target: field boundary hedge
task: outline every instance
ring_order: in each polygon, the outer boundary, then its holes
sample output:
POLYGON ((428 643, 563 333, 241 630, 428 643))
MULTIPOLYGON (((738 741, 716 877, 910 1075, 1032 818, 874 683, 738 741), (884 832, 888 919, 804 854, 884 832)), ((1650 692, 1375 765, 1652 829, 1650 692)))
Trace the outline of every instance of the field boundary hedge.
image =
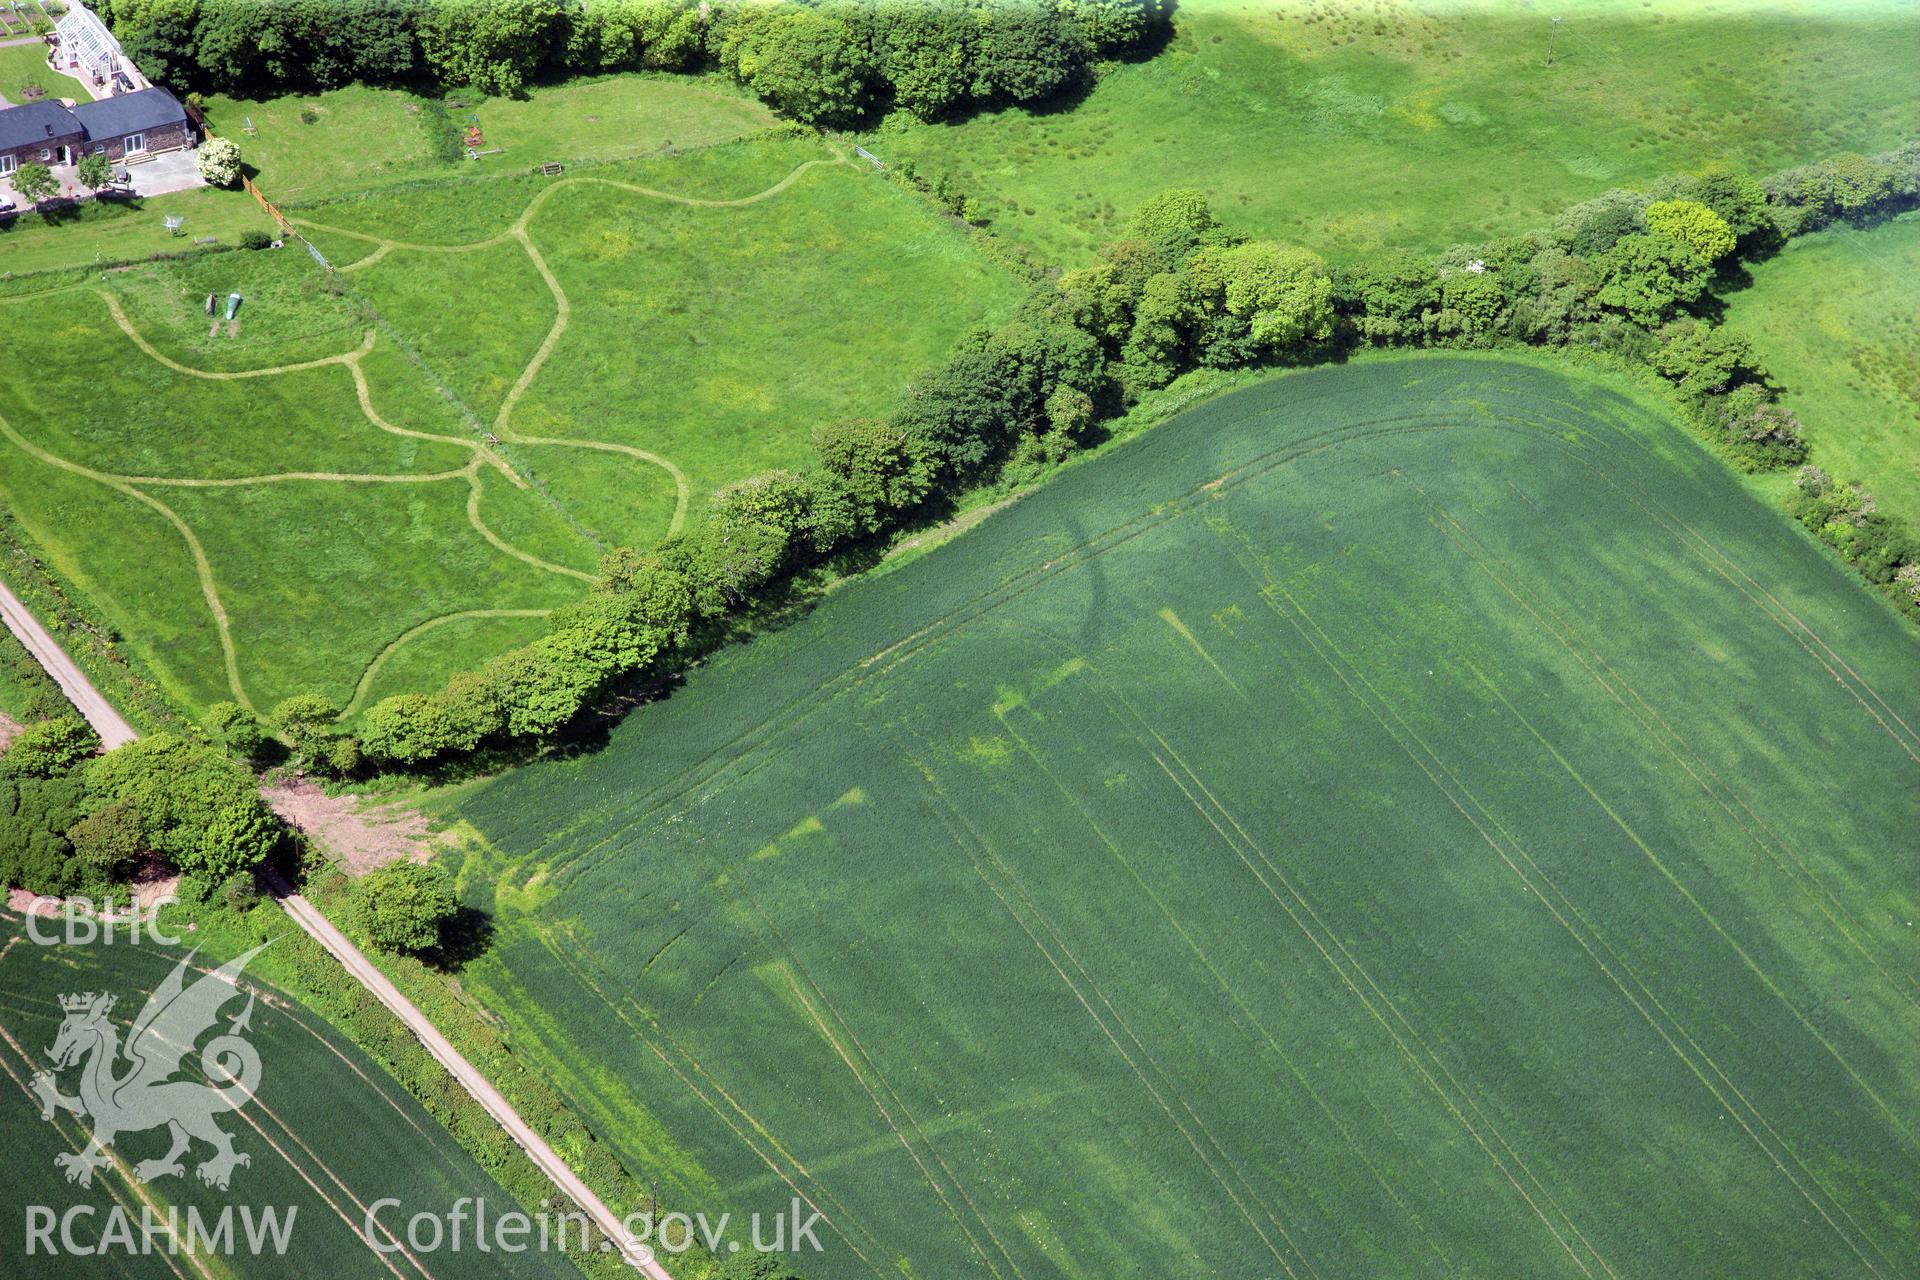
MULTIPOLYGON (((1661 180, 1652 192, 1614 191, 1561 213, 1553 229, 1452 248, 1434 261, 1392 252, 1336 272, 1304 248, 1245 239, 1217 222, 1200 192, 1170 191, 1143 203, 1130 230, 1088 269, 1041 277, 1010 323, 966 336, 946 366, 918 379, 890 417, 820 425, 812 470, 765 472, 716 492, 706 521, 648 550, 611 553, 587 597, 550 615, 548 634, 429 694, 396 694, 365 711, 346 757, 385 771, 440 767, 484 749, 537 750, 614 694, 661 682, 829 579, 870 567, 902 530, 937 521, 966 493, 1033 480, 1106 436, 1106 423, 1186 370, 1310 366, 1364 348, 1543 349, 1601 354, 1658 376, 1696 433, 1734 467, 1761 472, 1805 463, 1808 446, 1745 338, 1712 322, 1719 292, 1738 282, 1737 263, 1775 252, 1786 239, 1841 220, 1867 223, 1920 204, 1920 142, 1880 157, 1843 156, 1757 180, 1722 168, 1661 180)), ((1913 619, 1920 620, 1920 547, 1862 491, 1803 466, 1791 512, 1913 619)), ((956 198, 906 172, 897 176, 958 217, 956 198)))

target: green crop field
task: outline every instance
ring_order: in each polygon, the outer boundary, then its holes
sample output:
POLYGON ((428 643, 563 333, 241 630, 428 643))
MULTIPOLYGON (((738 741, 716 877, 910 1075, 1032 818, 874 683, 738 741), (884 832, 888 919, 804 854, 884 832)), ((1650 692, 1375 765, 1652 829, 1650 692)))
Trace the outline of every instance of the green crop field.
POLYGON ((677 1203, 768 1212, 799 1196, 831 1222, 809 1277, 1296 1276, 1889 1276, 1910 1272, 1919 1201, 1920 864, 1910 832, 1920 730, 1911 629, 1666 419, 1598 377, 1499 359, 1373 360, 1277 378, 1207 403, 1083 466, 898 571, 851 585, 799 624, 711 661, 670 698, 631 714, 601 750, 515 772, 443 802, 462 843, 462 892, 496 913, 496 946, 461 977, 634 1167, 658 1175, 677 1203))
POLYGON ((1117 232, 1139 200, 1166 186, 1205 189, 1224 218, 1254 234, 1295 240, 1340 259, 1386 245, 1433 251, 1483 234, 1539 228, 1557 209, 1609 189, 1720 161, 1764 171, 1849 150, 1886 150, 1920 134, 1920 101, 1909 91, 1920 12, 1895 0, 1787 0, 1755 7, 1701 1, 1584 0, 1552 7, 1523 3, 1416 5, 1395 0, 1351 0, 1279 6, 1247 0, 1193 0, 1178 7, 1172 46, 1150 60, 1113 69, 1071 110, 997 113, 957 124, 891 124, 864 141, 887 161, 911 161, 927 176, 945 172, 982 202, 997 231, 1036 246, 1048 260, 1075 265, 1117 232), (1562 17, 1552 68, 1545 65, 1551 14, 1562 17))
MULTIPOLYGON (((407 1207, 382 1211, 379 1222, 402 1233, 413 1212, 446 1216, 461 1197, 485 1198, 494 1213, 508 1209, 507 1196, 416 1101, 320 1019, 273 989, 243 976, 242 987, 258 995, 246 1037, 260 1055, 260 1088, 251 1102, 217 1121, 251 1163, 234 1171, 226 1191, 202 1185, 194 1170, 213 1150, 199 1142, 185 1158, 186 1173, 142 1183, 132 1175, 135 1163, 166 1153, 165 1130, 125 1133, 113 1148, 119 1161, 85 1189, 67 1183, 54 1158, 85 1146, 88 1130, 68 1114, 46 1123, 29 1081, 44 1068, 62 1022, 61 995, 108 991, 119 998, 111 1017, 123 1036, 184 951, 117 937, 112 945, 33 945, 19 916, 0 912, 0 1118, 13 1142, 0 1183, 9 1211, 0 1227, 0 1247, 23 1274, 60 1280, 108 1276, 279 1280, 294 1260, 324 1258, 328 1277, 576 1277, 579 1273, 557 1253, 485 1254, 470 1248, 422 1255, 406 1250, 377 1255, 360 1232, 370 1205, 391 1196, 407 1207), (184 1227, 190 1208, 212 1224, 224 1208, 294 1212, 288 1255, 169 1256, 161 1233, 149 1253, 40 1257, 25 1263, 25 1207, 36 1204, 63 1215, 75 1206, 90 1206, 94 1214, 76 1219, 75 1233, 84 1244, 105 1238, 108 1216, 116 1206, 131 1216, 137 1242, 143 1207, 163 1222, 176 1210, 184 1227)), ((223 1034, 245 1001, 233 1000, 215 1027, 223 1034)), ((77 1074, 69 1069, 57 1082, 63 1093, 75 1093, 77 1074)), ((179 1078, 204 1080, 194 1053, 179 1078)))
POLYGON ((1814 446, 1813 462, 1843 480, 1862 482, 1889 511, 1920 521, 1920 315, 1915 306, 1913 281, 1920 278, 1920 215, 1908 214, 1870 229, 1837 228, 1793 241, 1779 256, 1753 267, 1754 285, 1730 297, 1727 322, 1751 338, 1764 364, 1786 388, 1785 402, 1799 415, 1814 446))
POLYGON ((82 588, 181 705, 193 710, 227 698, 265 711, 289 694, 318 690, 352 711, 389 692, 429 688, 523 639, 542 613, 577 596, 606 549, 656 542, 698 514, 715 488, 767 467, 802 464, 815 425, 884 410, 974 322, 1005 316, 1021 289, 961 228, 816 138, 763 138, 569 173, 430 183, 298 208, 296 215, 338 270, 330 276, 300 249, 203 255, 72 282, 0 302, 10 332, 34 332, 63 352, 57 371, 0 384, 0 494, 59 571, 82 588), (204 308, 241 293, 237 330, 204 308))

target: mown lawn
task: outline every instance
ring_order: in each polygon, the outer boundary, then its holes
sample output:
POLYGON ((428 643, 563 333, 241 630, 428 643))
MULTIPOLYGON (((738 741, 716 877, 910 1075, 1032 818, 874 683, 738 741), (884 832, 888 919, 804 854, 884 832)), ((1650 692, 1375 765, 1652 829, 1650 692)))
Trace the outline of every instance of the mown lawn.
POLYGON ((0 220, 0 296, 49 286, 46 280, 32 277, 38 273, 144 261, 159 255, 197 256, 206 246, 195 243, 210 236, 219 248, 232 248, 248 230, 271 231, 272 221, 245 192, 205 188, 159 197, 121 201, 85 201, 74 207, 42 214, 28 213, 0 220), (167 231, 165 221, 171 215, 183 219, 177 234, 167 231))
POLYGON ((28 101, 22 90, 29 83, 38 84, 53 97, 75 97, 83 88, 70 77, 54 73, 48 67, 45 55, 46 47, 42 42, 31 45, 0 47, 0 96, 16 107, 28 101))
POLYGON ((1336 258, 1351 258, 1386 244, 1431 251, 1481 235, 1543 226, 1557 209, 1605 190, 1720 160, 1763 172, 1847 150, 1886 150, 1920 134, 1920 103, 1908 90, 1920 18, 1910 5, 1793 0, 1760 8, 1687 0, 1653 6, 1634 0, 1582 0, 1550 9, 1526 4, 1419 6, 1355 2, 1278 5, 1197 0, 1178 6, 1173 44, 1155 59, 1113 69, 1081 103, 1042 113, 1011 111, 951 125, 901 124, 862 140, 889 162, 912 161, 927 177, 944 171, 983 203, 997 230, 1071 266, 1115 233, 1141 199, 1166 186, 1203 188, 1225 219, 1256 234, 1296 240, 1336 258), (1544 65, 1551 14, 1563 16, 1552 68, 1544 65))
MULTIPOLYGON (((31 1267, 36 1277, 161 1277, 207 1273, 250 1280, 288 1275, 288 1258, 324 1259, 327 1275, 368 1279, 392 1276, 392 1238, 374 1236, 387 1253, 377 1255, 359 1232, 368 1205, 392 1197, 407 1206, 396 1220, 380 1215, 404 1243, 406 1218, 417 1211, 446 1216, 462 1197, 484 1197, 495 1212, 505 1211, 509 1198, 419 1103, 344 1038, 287 996, 247 975, 241 983, 256 996, 245 1037, 259 1055, 259 1089, 247 1105, 216 1120, 251 1163, 234 1171, 226 1191, 203 1186, 194 1170, 213 1150, 197 1142, 185 1159, 185 1173, 142 1184, 132 1178, 132 1164, 166 1153, 166 1130, 124 1131, 114 1148, 120 1167, 96 1175, 91 1190, 70 1186, 54 1160, 87 1144, 87 1127, 66 1114, 44 1123, 28 1077, 44 1069, 63 1016, 58 997, 94 991, 119 997, 111 1018, 122 1037, 186 949, 128 944, 121 933, 111 946, 33 945, 19 916, 0 912, 0 1114, 16 1145, 0 1176, 0 1193, 10 1207, 46 1206, 57 1216, 84 1205, 73 1221, 78 1242, 108 1241, 108 1215, 119 1205, 132 1217, 134 1245, 123 1251, 110 1243, 102 1257, 47 1255, 43 1244, 31 1267), (202 1249, 190 1268, 185 1250, 169 1257, 164 1233, 139 1249, 142 1201, 159 1217, 177 1211, 183 1236, 191 1209, 212 1227, 223 1210, 235 1210, 234 1244, 215 1256, 202 1249), (239 1206, 257 1214, 269 1206, 293 1220, 286 1257, 247 1250, 239 1206)), ((579 1276, 558 1253, 527 1253, 512 1259, 468 1248, 434 1254, 433 1274, 454 1279, 579 1276)), ((26 1258, 25 1214, 11 1211, 0 1225, 0 1247, 9 1257, 26 1258)), ((206 1080, 191 1052, 180 1079, 206 1080)), ((237 997, 224 1009, 219 1030, 248 1003, 237 997)), ((60 1083, 63 1093, 77 1093, 77 1072, 67 1071, 60 1083)))
POLYGON ((299 248, 211 254, 121 272, 41 278, 5 304, 7 327, 68 353, 58 365, 0 384, 0 493, 62 574, 78 584, 187 710, 230 699, 266 711, 291 693, 316 691, 353 710, 386 693, 431 687, 526 636, 537 614, 578 596, 602 555, 618 545, 651 545, 699 514, 714 489, 765 467, 803 463, 813 427, 837 417, 881 413, 974 322, 1005 316, 1022 288, 964 229, 815 138, 761 139, 543 177, 449 180, 299 207, 318 244, 347 268, 328 275, 299 248), (237 332, 205 312, 209 294, 222 318, 230 294, 242 295, 237 332))
POLYGON ((1916 307, 1914 282, 1920 279, 1920 215, 1907 214, 1883 226, 1865 229, 1838 228, 1792 242, 1779 256, 1752 267, 1753 285, 1729 298, 1727 322, 1751 337, 1762 362, 1786 388, 1785 401, 1801 419, 1814 448, 1813 461, 1839 479, 1862 482, 1888 510, 1920 522, 1920 307, 1916 307))
POLYGON ((1602 379, 1500 360, 1425 357, 1303 372, 1222 397, 1078 468, 911 565, 849 586, 792 628, 716 658, 669 698, 630 715, 603 750, 510 773, 450 803, 464 833, 463 892, 496 915, 496 946, 461 979, 621 1152, 684 1194, 746 1214, 806 1198, 830 1223, 807 1275, 1603 1276, 1713 1274, 1804 1278, 1898 1273, 1910 1244, 1920 1147, 1904 1102, 1920 1090, 1916 858, 1907 795, 1920 760, 1912 630, 1672 424, 1602 379))

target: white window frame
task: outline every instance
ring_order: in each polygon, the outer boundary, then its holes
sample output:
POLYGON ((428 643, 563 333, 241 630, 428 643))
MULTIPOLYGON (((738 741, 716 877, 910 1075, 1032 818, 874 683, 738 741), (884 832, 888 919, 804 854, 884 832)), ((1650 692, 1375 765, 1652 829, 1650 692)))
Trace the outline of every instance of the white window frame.
POLYGON ((40 155, 40 161, 43 163, 51 163, 53 155, 52 147, 41 148, 40 155))
POLYGON ((123 143, 123 154, 130 155, 144 153, 146 149, 146 142, 144 132, 140 132, 127 135, 123 143))
POLYGON ((18 163, 16 156, 9 154, 0 155, 0 176, 7 176, 17 171, 18 163))

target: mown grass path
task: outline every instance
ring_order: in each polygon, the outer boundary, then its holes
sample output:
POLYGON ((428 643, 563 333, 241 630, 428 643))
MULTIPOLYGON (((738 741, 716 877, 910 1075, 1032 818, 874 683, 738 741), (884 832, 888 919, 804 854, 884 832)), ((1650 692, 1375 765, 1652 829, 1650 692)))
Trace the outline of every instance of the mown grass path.
MULTIPOLYGON (((243 678, 232 623, 206 549, 190 522, 149 489, 236 489, 279 484, 419 485, 466 484, 465 521, 496 552, 542 572, 590 583, 593 575, 538 555, 497 532, 483 517, 482 471, 494 470, 519 490, 530 484, 504 450, 510 446, 581 450, 617 455, 661 469, 672 479, 675 496, 667 537, 684 528, 691 504, 691 484, 684 470, 662 454, 619 442, 518 433, 512 415, 566 333, 572 313, 571 301, 534 241, 530 228, 542 207, 561 189, 586 185, 610 187, 646 199, 716 209, 747 207, 776 197, 815 167, 847 163, 837 145, 833 158, 805 160, 768 187, 738 198, 694 197, 607 178, 565 177, 537 191, 506 230, 488 238, 457 245, 432 245, 375 236, 296 218, 300 225, 376 244, 374 253, 340 270, 362 271, 395 250, 466 254, 511 242, 524 252, 552 296, 555 317, 538 348, 520 371, 486 431, 466 436, 422 430, 392 422, 376 409, 365 364, 379 340, 379 329, 368 327, 357 348, 311 359, 240 370, 194 368, 160 350, 143 334, 112 291, 94 290, 117 326, 144 355, 179 376, 218 382, 242 382, 339 367, 347 372, 361 414, 373 428, 392 435, 460 448, 470 456, 464 467, 420 472, 280 471, 240 476, 210 477, 120 473, 86 465, 36 444, 0 417, 0 435, 38 461, 105 486, 155 511, 179 533, 186 547, 220 647, 229 692, 238 705, 260 713, 243 678)), ((464 620, 542 617, 546 609, 483 608, 455 610, 410 625, 375 654, 359 677, 342 717, 356 715, 364 706, 379 674, 401 648, 446 624, 464 620)))

